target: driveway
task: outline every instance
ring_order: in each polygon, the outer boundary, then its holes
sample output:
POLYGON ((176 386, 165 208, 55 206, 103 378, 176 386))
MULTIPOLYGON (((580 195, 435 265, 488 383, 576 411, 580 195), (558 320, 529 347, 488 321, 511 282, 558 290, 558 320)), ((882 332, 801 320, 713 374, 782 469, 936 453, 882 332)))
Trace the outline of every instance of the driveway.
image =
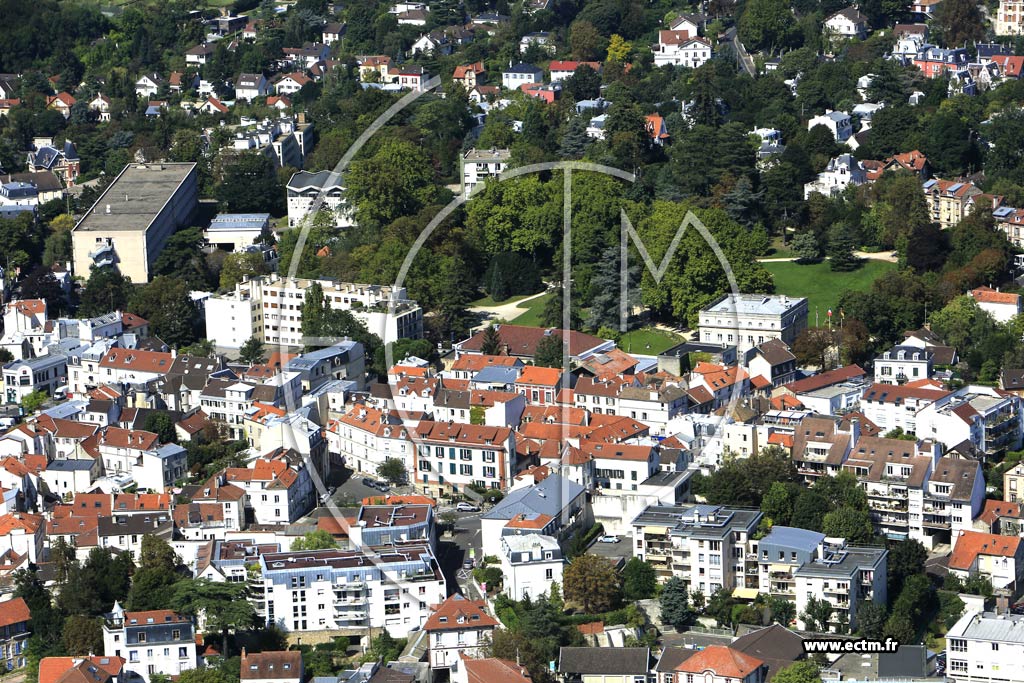
POLYGON ((477 327, 484 327, 490 320, 501 319, 506 321, 511 320, 525 312, 525 308, 520 308, 520 306, 544 295, 550 290, 546 288, 544 291, 509 303, 497 304, 491 306, 471 307, 467 310, 471 313, 481 317, 482 321, 477 327))

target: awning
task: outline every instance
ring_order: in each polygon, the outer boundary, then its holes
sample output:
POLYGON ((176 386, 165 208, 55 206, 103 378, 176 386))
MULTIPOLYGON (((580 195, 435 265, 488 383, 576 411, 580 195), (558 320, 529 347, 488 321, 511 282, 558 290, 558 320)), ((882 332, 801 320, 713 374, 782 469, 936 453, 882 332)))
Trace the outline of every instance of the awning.
POLYGON ((732 593, 733 597, 746 600, 755 600, 759 593, 757 588, 748 588, 738 587, 732 593))
POLYGON ((781 564, 776 564, 774 563, 769 565, 769 571, 772 573, 791 573, 795 567, 793 565, 781 564))
POLYGON ((640 528, 644 534, 657 535, 664 535, 668 533, 668 527, 664 526, 640 526, 640 528))

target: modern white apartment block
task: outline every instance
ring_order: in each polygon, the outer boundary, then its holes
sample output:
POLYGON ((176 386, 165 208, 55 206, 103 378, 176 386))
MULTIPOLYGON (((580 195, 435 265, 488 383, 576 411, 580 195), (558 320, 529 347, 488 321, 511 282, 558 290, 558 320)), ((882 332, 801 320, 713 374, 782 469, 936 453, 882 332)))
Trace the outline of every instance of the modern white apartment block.
POLYGON ((757 576, 751 574, 748 586, 746 559, 749 552, 749 544, 763 515, 759 511, 702 504, 685 506, 650 506, 632 521, 635 556, 652 564, 661 582, 674 576, 682 579, 690 590, 700 590, 707 596, 722 588, 732 591, 737 588, 757 588, 757 576))
POLYGON ((808 305, 806 298, 791 298, 783 295, 743 294, 736 296, 729 294, 722 297, 699 313, 699 342, 736 347, 738 352, 742 353, 771 339, 780 339, 790 347, 800 333, 807 327, 808 305))
POLYGON ((969 609, 946 634, 947 667, 946 678, 956 683, 991 683, 995 681, 1007 681, 1015 683, 1024 680, 1020 663, 1024 660, 1024 615, 984 612, 969 609))
POLYGON ((1021 448, 1023 425, 1021 411, 1021 398, 1017 395, 990 387, 975 385, 969 385, 950 393, 917 411, 917 433, 918 437, 934 439, 951 448, 967 441, 980 452, 990 455, 1021 448))
POLYGON ((506 169, 511 158, 511 151, 507 149, 492 149, 471 149, 464 153, 462 160, 462 184, 463 194, 469 196, 477 185, 499 175, 506 169))
POLYGON ((304 346, 302 328, 302 308, 306 292, 314 282, 320 285, 331 309, 348 311, 366 324, 369 331, 377 335, 387 344, 403 338, 420 339, 423 334, 423 311, 416 302, 408 298, 405 288, 394 289, 389 286, 349 283, 332 280, 316 280, 283 277, 276 274, 247 280, 236 285, 233 293, 207 298, 205 314, 208 338, 217 340, 218 347, 240 348, 248 338, 254 336, 268 344, 291 346, 304 346))
POLYGON ((189 617, 166 610, 126 612, 115 602, 112 612, 107 614, 103 627, 104 655, 110 657, 122 657, 126 659, 124 676, 129 679, 136 675, 148 683, 152 674, 176 676, 183 671, 196 668, 198 663, 195 638, 194 625, 189 617))
POLYGON ((857 630, 857 610, 864 601, 873 601, 886 605, 887 595, 887 550, 879 547, 848 547, 842 539, 825 539, 819 552, 813 560, 800 566, 793 574, 795 581, 796 610, 801 628, 806 626, 799 615, 804 614, 811 595, 826 600, 832 605, 832 615, 828 624, 830 631, 841 632, 848 625, 851 630, 857 630))
POLYGON ((331 212, 334 227, 350 227, 354 225, 354 213, 345 200, 345 189, 341 175, 331 171, 323 170, 318 172, 300 171, 293 175, 286 186, 288 219, 289 227, 297 227, 312 210, 317 198, 322 196, 320 209, 331 212))
POLYGON ((415 628, 423 627, 431 613, 431 606, 441 603, 447 595, 445 579, 428 543, 415 542, 351 550, 334 549, 296 552, 265 553, 259 557, 262 579, 262 595, 255 598, 259 615, 269 624, 279 624, 291 632, 349 629, 384 628, 395 638, 405 637, 415 628))

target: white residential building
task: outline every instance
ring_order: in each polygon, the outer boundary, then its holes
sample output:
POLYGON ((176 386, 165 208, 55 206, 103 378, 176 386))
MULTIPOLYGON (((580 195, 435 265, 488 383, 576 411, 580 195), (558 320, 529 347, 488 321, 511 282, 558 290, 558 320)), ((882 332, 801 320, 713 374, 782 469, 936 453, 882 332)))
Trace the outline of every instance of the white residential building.
POLYGON ((413 432, 416 445, 414 456, 416 484, 426 492, 443 490, 462 491, 470 484, 503 490, 510 486, 512 476, 517 470, 516 464, 515 435, 510 428, 451 423, 420 421, 413 432))
POLYGON ((1019 396, 990 387, 969 384, 920 409, 917 415, 917 428, 915 432, 919 437, 933 439, 942 443, 949 449, 967 441, 981 453, 992 455, 1020 448, 1024 431, 1022 425, 1021 400, 1019 396))
POLYGON ((412 453, 414 447, 408 431, 397 416, 375 408, 363 405, 356 405, 338 420, 332 422, 327 431, 328 446, 331 453, 340 456, 347 467, 357 472, 376 473, 378 467, 389 458, 402 460, 412 482, 414 473, 412 453))
POLYGON ((500 557, 502 573, 504 578, 503 592, 514 600, 522 600, 528 596, 536 597, 542 594, 550 594, 551 583, 562 584, 563 567, 565 563, 559 543, 555 538, 541 534, 512 534, 501 536, 502 553, 500 557))
POLYGON ((403 338, 421 338, 423 334, 423 311, 416 302, 408 299, 405 288, 394 290, 389 286, 349 283, 332 280, 289 279, 276 274, 239 282, 232 293, 207 299, 205 313, 208 337, 217 340, 218 345, 228 348, 240 348, 252 335, 269 344, 292 346, 305 346, 302 331, 302 309, 305 293, 314 282, 320 285, 331 309, 348 311, 366 324, 369 331, 377 335, 387 344, 403 338))
POLYGON ((484 603, 471 601, 460 594, 454 594, 438 605, 423 626, 429 640, 429 661, 431 669, 440 669, 449 668, 464 656, 474 658, 482 655, 498 622, 487 613, 484 603))
POLYGON ((824 27, 828 33, 834 36, 845 38, 865 38, 868 26, 868 20, 855 6, 843 9, 828 17, 824 22, 824 27))
POLYGON ((511 90, 518 90, 522 85, 543 83, 544 72, 539 68, 530 64, 520 63, 509 68, 501 73, 502 81, 502 87, 511 90))
POLYGON ((488 179, 497 177, 506 169, 511 158, 511 151, 507 149, 493 149, 471 149, 464 154, 462 160, 462 187, 464 195, 469 196, 477 185, 483 183, 488 179))
POLYGON ((832 134, 836 142, 843 143, 851 139, 853 135, 853 128, 851 116, 844 112, 826 109, 825 114, 813 117, 808 122, 808 131, 818 125, 825 126, 832 134))
POLYGON ((742 353, 771 339, 781 339, 787 346, 792 346, 799 334, 807 327, 808 307, 807 298, 778 295, 754 294, 741 294, 737 297, 729 293, 699 312, 699 341, 710 344, 736 346, 738 352, 742 353))
POLYGON ((804 196, 806 200, 815 192, 829 197, 844 193, 848 187, 861 185, 867 182, 867 173, 862 163, 850 154, 843 154, 830 160, 824 171, 818 174, 815 180, 804 184, 804 196))
POLYGON ((311 476, 302 458, 293 452, 284 453, 278 452, 270 458, 260 458, 252 462, 249 468, 227 468, 224 473, 225 483, 232 484, 244 490, 257 524, 286 524, 294 522, 316 506, 316 494, 311 476))
POLYGON ((874 382, 882 384, 901 384, 930 378, 933 370, 933 353, 929 350, 916 347, 897 345, 875 358, 874 365, 874 382))
POLYGON ((414 629, 425 626, 432 606, 443 602, 447 593, 445 579, 428 543, 413 542, 353 550, 334 549, 296 552, 263 553, 259 558, 263 592, 256 600, 260 617, 268 624, 277 624, 293 632, 351 629, 384 628, 395 638, 405 638, 414 629))
POLYGON ((1017 683, 1024 680, 1021 675, 1021 663, 1024 659, 1024 615, 984 612, 969 608, 946 634, 947 678, 955 683, 988 683, 1000 679, 1017 683))
POLYGON ((654 46, 654 61, 656 66, 670 65, 697 68, 704 64, 712 57, 713 51, 710 41, 686 30, 660 30, 658 41, 654 46))
POLYGON ((115 602, 112 612, 107 615, 103 628, 104 655, 110 657, 124 657, 124 675, 129 679, 134 675, 148 683, 153 674, 176 676, 186 670, 197 668, 198 663, 194 627, 190 618, 167 610, 159 610, 136 612, 126 612, 115 602))
POLYGON ((988 287, 979 287, 968 292, 982 310, 990 314, 995 321, 1001 323, 1006 323, 1021 313, 1021 295, 1013 293, 1004 292, 988 287))
POLYGON ((1024 34, 1024 3, 1020 0, 1000 0, 998 9, 994 23, 994 31, 997 36, 1007 36, 1024 34))
MULTIPOLYGON (((861 398, 860 409, 868 420, 879 427, 883 433, 898 429, 908 434, 918 434, 918 415, 924 408, 949 395, 952 392, 933 386, 913 386, 877 383, 868 387, 861 398)), ((928 437, 932 434, 922 432, 922 436, 928 437)), ((957 444, 946 444, 952 446, 957 444)))
POLYGON ((347 203, 345 197, 345 189, 341 175, 330 171, 323 170, 318 172, 299 171, 291 177, 286 187, 287 197, 288 223, 290 228, 298 226, 312 210, 317 198, 322 199, 320 210, 331 212, 336 227, 350 227, 354 225, 354 211, 347 203))

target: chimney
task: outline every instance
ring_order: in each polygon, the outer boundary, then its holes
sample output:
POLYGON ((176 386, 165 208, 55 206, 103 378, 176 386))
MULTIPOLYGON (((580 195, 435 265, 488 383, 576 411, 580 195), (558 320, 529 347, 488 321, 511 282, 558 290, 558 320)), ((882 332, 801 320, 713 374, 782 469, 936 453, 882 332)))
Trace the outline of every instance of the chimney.
POLYGON ((851 435, 850 439, 851 443, 851 449, 856 447, 860 436, 860 427, 859 418, 852 418, 850 422, 850 431, 851 435))

